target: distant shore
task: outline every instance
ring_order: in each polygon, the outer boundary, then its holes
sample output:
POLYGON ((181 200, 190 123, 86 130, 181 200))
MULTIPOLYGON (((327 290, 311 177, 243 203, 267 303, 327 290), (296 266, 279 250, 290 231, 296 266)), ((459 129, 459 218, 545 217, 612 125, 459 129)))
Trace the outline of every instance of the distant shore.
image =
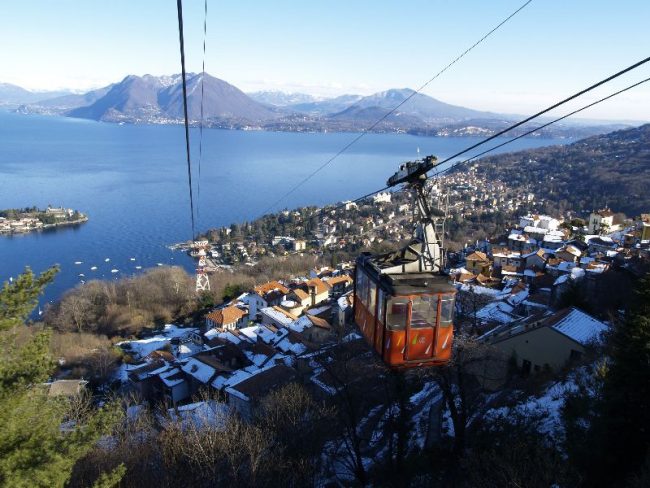
POLYGON ((0 210, 0 235, 10 235, 23 234, 63 226, 75 225, 84 223, 89 220, 88 216, 76 210, 60 207, 58 208, 49 206, 46 210, 37 209, 36 207, 20 209, 12 209, 0 210))

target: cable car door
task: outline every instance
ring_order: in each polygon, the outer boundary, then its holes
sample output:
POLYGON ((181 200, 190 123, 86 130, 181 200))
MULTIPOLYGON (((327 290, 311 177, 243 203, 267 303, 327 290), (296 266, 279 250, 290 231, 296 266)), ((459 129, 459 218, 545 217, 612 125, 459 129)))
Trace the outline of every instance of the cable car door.
POLYGON ((431 296, 421 295, 412 298, 410 309, 411 311, 406 331, 406 343, 405 360, 409 361, 420 360, 427 360, 432 358, 435 350, 435 343, 436 339, 435 335, 438 312, 438 296, 431 296))

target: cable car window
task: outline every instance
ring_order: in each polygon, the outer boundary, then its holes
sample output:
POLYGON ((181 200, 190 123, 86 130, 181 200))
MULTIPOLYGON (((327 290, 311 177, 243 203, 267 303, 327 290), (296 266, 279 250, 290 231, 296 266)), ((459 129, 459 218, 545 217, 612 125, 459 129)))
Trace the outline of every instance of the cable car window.
POLYGON ((378 321, 382 323, 382 325, 385 321, 385 295, 384 291, 380 288, 378 291, 378 311, 377 315, 378 321))
POLYGON ((368 290, 369 294, 368 303, 368 309, 371 315, 375 315, 376 296, 377 288, 376 284, 373 280, 368 280, 368 290))
POLYGON ((453 320, 454 300, 454 295, 443 295, 441 298, 440 327, 446 327, 451 325, 453 320))
POLYGON ((389 330, 405 330, 407 319, 408 308, 409 300, 402 298, 391 298, 387 304, 387 313, 386 324, 389 330))
POLYGON ((361 302, 365 305, 367 302, 367 281, 368 283, 367 277, 363 271, 357 269, 357 295, 361 302))
POLYGON ((419 328, 434 327, 436 322, 437 310, 437 305, 438 301, 437 296, 420 296, 413 299, 412 303, 411 322, 410 324, 411 328, 419 328))

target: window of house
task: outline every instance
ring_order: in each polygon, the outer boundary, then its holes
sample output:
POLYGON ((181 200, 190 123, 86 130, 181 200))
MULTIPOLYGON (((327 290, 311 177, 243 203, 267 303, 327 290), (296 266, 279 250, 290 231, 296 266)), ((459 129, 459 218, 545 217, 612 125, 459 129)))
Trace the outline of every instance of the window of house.
POLYGON ((570 360, 575 361, 573 360, 578 360, 581 358, 582 354, 582 352, 575 350, 572 349, 570 352, 570 360))

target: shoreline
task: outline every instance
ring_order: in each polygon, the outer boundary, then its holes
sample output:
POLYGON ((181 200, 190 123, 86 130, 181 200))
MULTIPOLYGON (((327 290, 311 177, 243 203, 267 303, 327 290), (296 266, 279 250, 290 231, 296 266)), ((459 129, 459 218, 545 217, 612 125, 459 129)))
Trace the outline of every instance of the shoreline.
POLYGON ((56 223, 46 224, 36 227, 31 227, 24 229, 16 230, 12 229, 8 231, 0 229, 0 236, 11 236, 24 235, 40 231, 49 230, 59 227, 75 225, 82 224, 89 220, 88 216, 82 216, 84 217, 75 220, 69 221, 65 221, 56 223))

